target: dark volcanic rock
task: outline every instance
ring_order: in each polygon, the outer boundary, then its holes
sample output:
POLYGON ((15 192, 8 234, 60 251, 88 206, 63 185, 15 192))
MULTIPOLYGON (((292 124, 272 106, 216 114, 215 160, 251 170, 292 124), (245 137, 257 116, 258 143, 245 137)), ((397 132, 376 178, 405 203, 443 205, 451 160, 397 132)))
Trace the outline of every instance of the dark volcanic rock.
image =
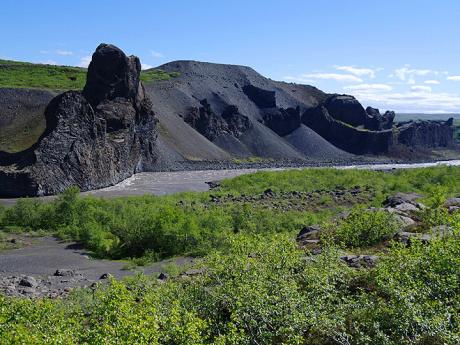
POLYGON ((237 138, 241 136, 245 131, 252 127, 252 125, 248 117, 241 114, 236 106, 232 105, 228 105, 224 110, 220 116, 215 113, 206 99, 200 100, 201 107, 192 107, 184 118, 186 122, 211 141, 224 134, 230 134, 237 138))
POLYGON ((374 108, 370 107, 366 107, 366 112, 368 115, 365 126, 367 129, 377 131, 389 129, 393 128, 393 122, 396 114, 392 111, 387 111, 381 116, 379 109, 374 108))
POLYGON ((112 100, 118 97, 133 100, 138 96, 142 97, 144 93, 138 91, 143 87, 140 83, 140 78, 141 64, 139 58, 134 56, 127 57, 120 49, 112 45, 104 44, 100 44, 93 55, 92 60, 88 68, 87 81, 83 91, 84 96, 94 107, 103 101, 112 100))
POLYGON ((228 131, 235 137, 239 137, 248 129, 252 128, 252 124, 247 116, 241 114, 236 106, 232 105, 227 106, 222 113, 222 117, 226 122, 228 127, 228 131))
POLYGON ((212 141, 219 135, 227 131, 227 126, 224 120, 216 114, 215 114, 206 98, 200 101, 201 107, 192 107, 184 118, 184 121, 194 128, 200 133, 207 138, 212 141))
POLYGON ((243 91, 249 99, 253 102, 260 108, 276 108, 276 96, 275 91, 264 90, 253 85, 247 85, 243 87, 243 91))
POLYGON ((453 120, 452 118, 446 121, 424 121, 422 120, 399 123, 397 127, 398 131, 398 142, 407 146, 414 147, 425 147, 429 148, 440 147, 448 147, 453 145, 453 120))
POLYGON ((349 124, 337 120, 331 116, 327 108, 323 104, 304 112, 302 116, 302 122, 319 134, 324 138, 339 148, 352 153, 359 154, 367 154, 365 153, 379 154, 388 152, 389 148, 392 143, 393 135, 391 130, 381 131, 371 131, 364 129, 358 129, 349 124))
POLYGON ((32 288, 37 286, 38 285, 36 280, 34 277, 30 276, 26 276, 22 278, 19 283, 20 286, 29 287, 31 287, 32 288))
POLYGON ((366 112, 361 104, 353 96, 345 95, 334 95, 328 98, 324 104, 330 115, 335 119, 346 123, 356 127, 361 125, 365 125, 367 121, 368 117, 366 112))
POLYGON ((46 195, 61 192, 67 187, 75 185, 84 190, 99 188, 117 183, 136 172, 151 169, 155 161, 156 121, 150 100, 145 97, 142 85, 139 81, 140 66, 138 58, 128 57, 119 49, 111 45, 101 44, 93 55, 93 60, 88 71, 88 82, 83 92, 70 91, 57 96, 50 102, 45 111, 46 129, 36 144, 29 149, 14 155, 14 165, 3 167, 0 176, 0 195, 7 196, 46 195))
POLYGON ((293 107, 285 109, 281 108, 265 109, 263 113, 263 117, 265 125, 266 125, 276 133, 281 136, 288 135, 296 129, 300 127, 301 123, 300 107, 292 108, 293 107))

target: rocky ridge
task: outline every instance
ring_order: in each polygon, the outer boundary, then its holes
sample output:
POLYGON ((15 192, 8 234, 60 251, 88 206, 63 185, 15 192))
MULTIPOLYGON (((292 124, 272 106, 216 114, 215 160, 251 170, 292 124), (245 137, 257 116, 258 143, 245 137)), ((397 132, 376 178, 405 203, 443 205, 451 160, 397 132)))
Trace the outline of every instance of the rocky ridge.
MULTIPOLYGON (((239 161, 255 161, 274 165, 305 166, 325 163, 339 165, 349 162, 366 161, 365 155, 387 155, 398 154, 394 147, 403 147, 407 150, 427 149, 453 146, 452 122, 429 121, 394 124, 395 112, 388 111, 383 114, 377 109, 370 107, 365 108, 351 95, 327 94, 311 86, 279 82, 265 78, 249 67, 187 61, 175 61, 158 67, 165 72, 177 76, 169 80, 140 83, 140 60, 135 57, 127 57, 120 49, 103 43, 97 49, 88 68, 87 82, 82 92, 70 91, 57 96, 50 101, 44 112, 47 127, 35 144, 18 152, 0 152, 0 196, 7 197, 56 194, 72 184, 87 190, 113 185, 137 172, 187 169, 197 163, 217 168, 239 161)), ((36 95, 15 110, 14 115, 29 107, 33 114, 25 117, 38 121, 46 100, 52 97, 53 93, 39 94, 31 90, 24 94, 36 95), (40 102, 34 108, 32 102, 40 102)), ((0 108, 0 122, 11 124, 11 111, 0 108)), ((3 103, 15 103, 13 90, 0 91, 7 98, 3 103)))
POLYGON ((138 58, 133 56, 127 57, 120 49, 111 45, 101 44, 95 52, 88 70, 87 83, 82 92, 74 91, 65 92, 52 99, 45 111, 46 129, 38 141, 30 148, 21 152, 10 154, 3 153, 0 170, 0 194, 4 196, 47 195, 57 193, 72 185, 77 185, 83 190, 91 190, 120 182, 138 171, 152 169, 156 159, 155 149, 157 120, 152 110, 151 102, 145 93, 139 78, 141 66, 138 58))

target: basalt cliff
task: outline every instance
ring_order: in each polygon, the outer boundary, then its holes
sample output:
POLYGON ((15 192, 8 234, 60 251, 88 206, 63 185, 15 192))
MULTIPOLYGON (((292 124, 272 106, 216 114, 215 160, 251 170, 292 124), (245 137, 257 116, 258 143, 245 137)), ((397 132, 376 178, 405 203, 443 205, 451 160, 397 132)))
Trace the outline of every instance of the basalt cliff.
POLYGON ((37 142, 27 150, 15 153, 1 153, 0 186, 0 195, 7 196, 46 195, 57 193, 72 185, 79 186, 83 191, 115 184, 139 171, 153 169, 156 160, 154 149, 157 133, 157 120, 152 110, 152 104, 145 92, 139 78, 141 67, 139 59, 133 56, 128 57, 119 49, 113 46, 101 44, 93 55, 88 70, 86 86, 82 92, 71 91, 58 95, 50 101, 45 110, 46 129, 37 142))
POLYGON ((0 151, 0 196, 48 195, 57 193, 72 185, 88 190, 113 185, 137 172, 189 168, 191 163, 204 162, 215 165, 224 162, 263 160, 274 162, 296 162, 300 165, 320 163, 339 164, 359 160, 363 157, 391 156, 394 147, 405 147, 411 150, 454 147, 452 121, 413 121, 402 123, 395 122, 395 113, 390 111, 381 114, 379 110, 371 107, 364 108, 353 96, 328 94, 312 86, 273 81, 262 76, 249 67, 189 61, 174 61, 158 67, 163 73, 175 76, 164 80, 140 82, 141 66, 138 57, 127 56, 116 46, 101 44, 94 53, 87 73, 86 84, 82 91, 69 91, 58 95, 53 91, 32 89, 0 89, 0 127, 22 126, 27 127, 43 121, 46 125, 37 140, 28 147, 20 150, 0 151))

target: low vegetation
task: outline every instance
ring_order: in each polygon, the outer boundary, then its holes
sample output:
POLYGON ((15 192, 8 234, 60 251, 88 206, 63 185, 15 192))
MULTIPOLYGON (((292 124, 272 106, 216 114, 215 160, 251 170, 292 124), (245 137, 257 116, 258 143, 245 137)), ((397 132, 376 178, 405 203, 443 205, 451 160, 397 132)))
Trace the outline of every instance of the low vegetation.
POLYGON ((153 82, 158 81, 166 81, 180 76, 180 72, 167 72, 160 69, 150 69, 141 72, 141 80, 145 83, 153 82))
MULTIPOLYGON (((17 88, 33 88, 48 89, 60 91, 73 90, 82 90, 86 82, 86 69, 77 67, 49 65, 45 64, 37 64, 5 60, 0 60, 0 87, 17 88)), ((141 72, 141 80, 145 82, 161 81, 171 79, 180 75, 176 72, 167 72, 157 69, 151 69, 141 72)))
POLYGON ((261 172, 224 181, 218 189, 205 193, 187 193, 162 197, 151 196, 111 199, 81 198, 73 187, 51 202, 42 203, 24 198, 13 207, 0 209, 0 222, 5 232, 42 231, 81 241, 100 257, 133 259, 146 265, 146 261, 184 254, 203 257, 196 266, 200 274, 191 276, 181 275, 179 270, 166 281, 157 281, 156 277, 139 276, 122 281, 111 280, 109 284, 74 291, 69 297, 58 299, 19 299, 0 296, 0 344, 40 343, 59 344, 407 344, 458 344, 460 340, 460 218, 457 213, 448 213, 443 206, 445 197, 460 193, 460 168, 439 167, 391 172, 323 169, 310 169, 279 172, 261 172), (434 237, 427 243, 415 239, 407 246, 390 240, 397 229, 393 216, 369 206, 380 206, 385 197, 401 191, 422 193, 427 207, 417 215, 425 228, 441 224, 453 228, 448 236, 434 237), (321 202, 305 203, 303 208, 288 206, 267 208, 268 199, 278 203, 276 196, 289 192, 319 193, 323 191, 345 191, 350 188, 354 191, 373 189, 372 197, 366 197, 358 204, 338 203, 334 195, 321 202), (314 253, 298 246, 294 238, 303 226, 321 223, 326 229, 321 252, 314 253), (373 249, 381 257, 374 268, 363 269, 350 268, 340 258, 341 254, 373 249), (342 220, 337 215, 347 210, 350 215, 342 220))

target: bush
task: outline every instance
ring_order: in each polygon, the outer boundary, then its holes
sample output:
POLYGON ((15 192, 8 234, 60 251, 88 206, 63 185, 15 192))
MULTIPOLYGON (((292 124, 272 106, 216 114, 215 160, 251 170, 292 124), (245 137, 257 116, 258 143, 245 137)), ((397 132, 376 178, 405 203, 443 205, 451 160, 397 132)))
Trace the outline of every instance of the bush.
POLYGON ((348 247, 365 247, 374 245, 394 235, 398 229, 398 225, 392 214, 382 210, 367 210, 363 207, 356 207, 350 214, 341 224, 339 224, 333 236, 336 241, 348 247))
POLYGON ((329 247, 320 255, 310 256, 300 249, 287 235, 253 236, 239 234, 229 239, 227 253, 213 252, 202 261, 203 274, 186 279, 179 277, 157 285, 156 280, 143 276, 134 277, 124 282, 111 280, 108 285, 99 285, 93 292, 85 290, 77 291, 67 299, 55 300, 35 300, 0 297, 0 344, 23 343, 55 343, 78 344, 82 343, 155 344, 377 344, 400 345, 427 344, 458 344, 460 340, 458 330, 460 310, 459 296, 460 292, 460 241, 458 235, 433 241, 428 246, 415 242, 410 247, 394 246, 373 270, 354 270, 339 262, 337 248, 329 247))

